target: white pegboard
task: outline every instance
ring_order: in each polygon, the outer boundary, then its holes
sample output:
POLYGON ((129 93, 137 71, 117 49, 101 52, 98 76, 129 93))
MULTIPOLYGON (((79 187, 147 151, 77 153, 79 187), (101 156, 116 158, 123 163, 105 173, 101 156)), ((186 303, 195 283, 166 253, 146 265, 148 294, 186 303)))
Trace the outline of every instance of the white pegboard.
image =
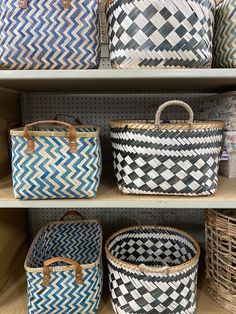
MULTIPOLYGON (((211 94, 115 94, 72 94, 38 93, 27 93, 22 95, 23 122, 28 123, 33 121, 51 119, 55 113, 67 113, 77 116, 82 120, 84 124, 95 124, 101 126, 102 132, 103 160, 112 167, 112 156, 109 135, 109 128, 107 122, 112 119, 153 119, 158 106, 164 102, 171 99, 177 99, 184 100, 192 106, 196 119, 199 118, 202 99, 211 94)), ((156 217, 159 224, 176 226, 187 230, 195 235, 198 240, 202 242, 204 237, 202 232, 203 222, 203 215, 202 210, 178 209, 153 209, 152 211, 156 217)), ((81 214, 89 218, 96 218, 100 220, 103 225, 105 234, 108 234, 124 226, 135 224, 135 218, 139 213, 143 213, 144 209, 120 209, 99 208, 101 209, 80 209, 81 214)), ((61 209, 30 209, 31 232, 33 236, 42 225, 51 221, 59 219, 62 214, 65 210, 61 209)), ((164 117, 180 119, 187 118, 186 113, 181 108, 173 107, 165 113, 164 117)))

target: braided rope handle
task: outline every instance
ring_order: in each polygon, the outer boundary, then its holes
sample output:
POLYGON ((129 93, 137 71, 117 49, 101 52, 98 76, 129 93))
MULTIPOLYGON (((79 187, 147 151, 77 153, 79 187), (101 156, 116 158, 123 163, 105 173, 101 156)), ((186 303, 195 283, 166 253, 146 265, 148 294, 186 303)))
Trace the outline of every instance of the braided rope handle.
POLYGON ((161 115, 162 113, 167 107, 172 106, 180 106, 187 110, 189 114, 189 118, 188 123, 191 129, 193 125, 193 121, 194 117, 193 111, 190 106, 186 103, 182 101, 178 100, 172 100, 164 103, 159 107, 156 113, 155 119, 155 123, 160 131, 161 127, 161 115))
POLYGON ((146 272, 161 273, 167 275, 169 274, 169 266, 162 266, 158 267, 154 266, 147 266, 144 264, 140 264, 138 267, 140 271, 145 273, 146 272))

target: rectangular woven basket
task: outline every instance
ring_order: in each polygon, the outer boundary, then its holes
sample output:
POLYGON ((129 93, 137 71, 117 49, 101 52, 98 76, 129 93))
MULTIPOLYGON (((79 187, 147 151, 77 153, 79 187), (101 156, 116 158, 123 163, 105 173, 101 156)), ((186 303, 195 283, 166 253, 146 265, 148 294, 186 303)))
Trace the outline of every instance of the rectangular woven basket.
POLYGON ((28 314, 76 313, 97 314, 101 296, 103 279, 102 261, 101 259, 102 253, 102 232, 100 223, 95 220, 70 220, 50 223, 41 229, 34 240, 31 246, 25 261, 25 268, 27 276, 28 296, 28 314))
POLYGON ((95 196, 99 185, 101 172, 101 152, 99 135, 100 129, 95 126, 73 126, 64 122, 51 120, 49 121, 41 121, 27 125, 23 128, 11 130, 12 148, 12 173, 14 193, 16 198, 25 199, 73 198, 87 198, 95 196))

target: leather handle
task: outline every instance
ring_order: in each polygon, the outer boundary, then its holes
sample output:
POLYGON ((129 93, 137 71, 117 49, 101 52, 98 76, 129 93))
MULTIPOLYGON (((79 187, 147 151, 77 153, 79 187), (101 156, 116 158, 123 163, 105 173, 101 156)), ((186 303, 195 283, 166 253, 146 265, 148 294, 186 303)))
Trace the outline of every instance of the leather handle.
POLYGON ((34 141, 29 132, 28 128, 29 128, 43 124, 60 124, 69 128, 69 149, 71 153, 76 153, 76 129, 72 125, 62 121, 51 120, 48 120, 44 121, 39 121, 29 124, 25 125, 23 132, 24 137, 27 139, 27 149, 30 154, 33 154, 35 150, 35 145, 34 141))
MULTIPOLYGON (((30 0, 19 0, 18 4, 21 9, 26 9, 28 6, 28 1, 30 0)), ((61 6, 66 9, 68 9, 70 6, 70 1, 72 0, 61 0, 61 6)))
POLYGON ((58 120, 58 116, 59 117, 63 116, 73 118, 78 125, 82 125, 82 124, 81 120, 77 117, 76 116, 62 113, 56 113, 53 118, 53 120, 58 120))
POLYGON ((63 257, 55 257, 44 261, 43 272, 43 285, 45 286, 49 286, 50 284, 50 280, 51 278, 49 266, 55 263, 59 262, 63 262, 72 266, 75 268, 75 280, 77 285, 81 285, 83 281, 82 269, 79 263, 71 259, 63 257))
POLYGON ((80 220, 84 220, 84 217, 78 212, 74 210, 69 210, 71 211, 67 211, 61 218, 60 221, 64 221, 64 217, 65 218, 69 216, 77 216, 78 218, 78 216, 82 219, 80 220))
POLYGON ((156 113, 155 122, 155 123, 160 131, 161 127, 161 115, 162 113, 167 107, 172 106, 180 106, 187 110, 189 114, 189 118, 188 123, 190 128, 192 128, 193 124, 193 120, 194 116, 193 111, 190 106, 186 103, 182 101, 178 100, 171 100, 173 101, 168 101, 162 104, 158 109, 156 113))

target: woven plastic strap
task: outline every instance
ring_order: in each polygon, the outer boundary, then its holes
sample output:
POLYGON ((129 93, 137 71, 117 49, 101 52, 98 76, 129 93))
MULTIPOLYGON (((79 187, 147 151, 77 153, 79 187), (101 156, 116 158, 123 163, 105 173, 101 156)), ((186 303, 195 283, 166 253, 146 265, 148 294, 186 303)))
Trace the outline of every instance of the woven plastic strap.
POLYGON ((189 118, 188 123, 191 129, 193 125, 193 123, 194 115, 192 110, 190 106, 186 103, 182 101, 178 100, 174 100, 172 101, 168 101, 162 104, 158 109, 156 113, 155 119, 155 123, 158 127, 158 129, 161 129, 161 115, 162 113, 167 107, 172 106, 180 106, 187 110, 189 114, 189 118))
POLYGON ((68 134, 69 140, 69 149, 71 153, 76 153, 76 130, 72 125, 65 122, 53 120, 47 120, 45 121, 40 121, 25 125, 23 132, 24 137, 27 139, 27 149, 30 154, 34 153, 35 149, 35 145, 34 141, 29 132, 28 128, 43 124, 60 124, 69 128, 69 136, 68 134))
POLYGON ((83 278, 82 273, 82 269, 79 263, 71 259, 63 257, 57 257, 46 260, 44 263, 43 272, 43 285, 45 286, 49 286, 50 284, 50 279, 51 279, 49 266, 52 264, 60 262, 63 262, 72 266, 74 266, 75 270, 75 278, 76 284, 81 285, 82 283, 83 278))

